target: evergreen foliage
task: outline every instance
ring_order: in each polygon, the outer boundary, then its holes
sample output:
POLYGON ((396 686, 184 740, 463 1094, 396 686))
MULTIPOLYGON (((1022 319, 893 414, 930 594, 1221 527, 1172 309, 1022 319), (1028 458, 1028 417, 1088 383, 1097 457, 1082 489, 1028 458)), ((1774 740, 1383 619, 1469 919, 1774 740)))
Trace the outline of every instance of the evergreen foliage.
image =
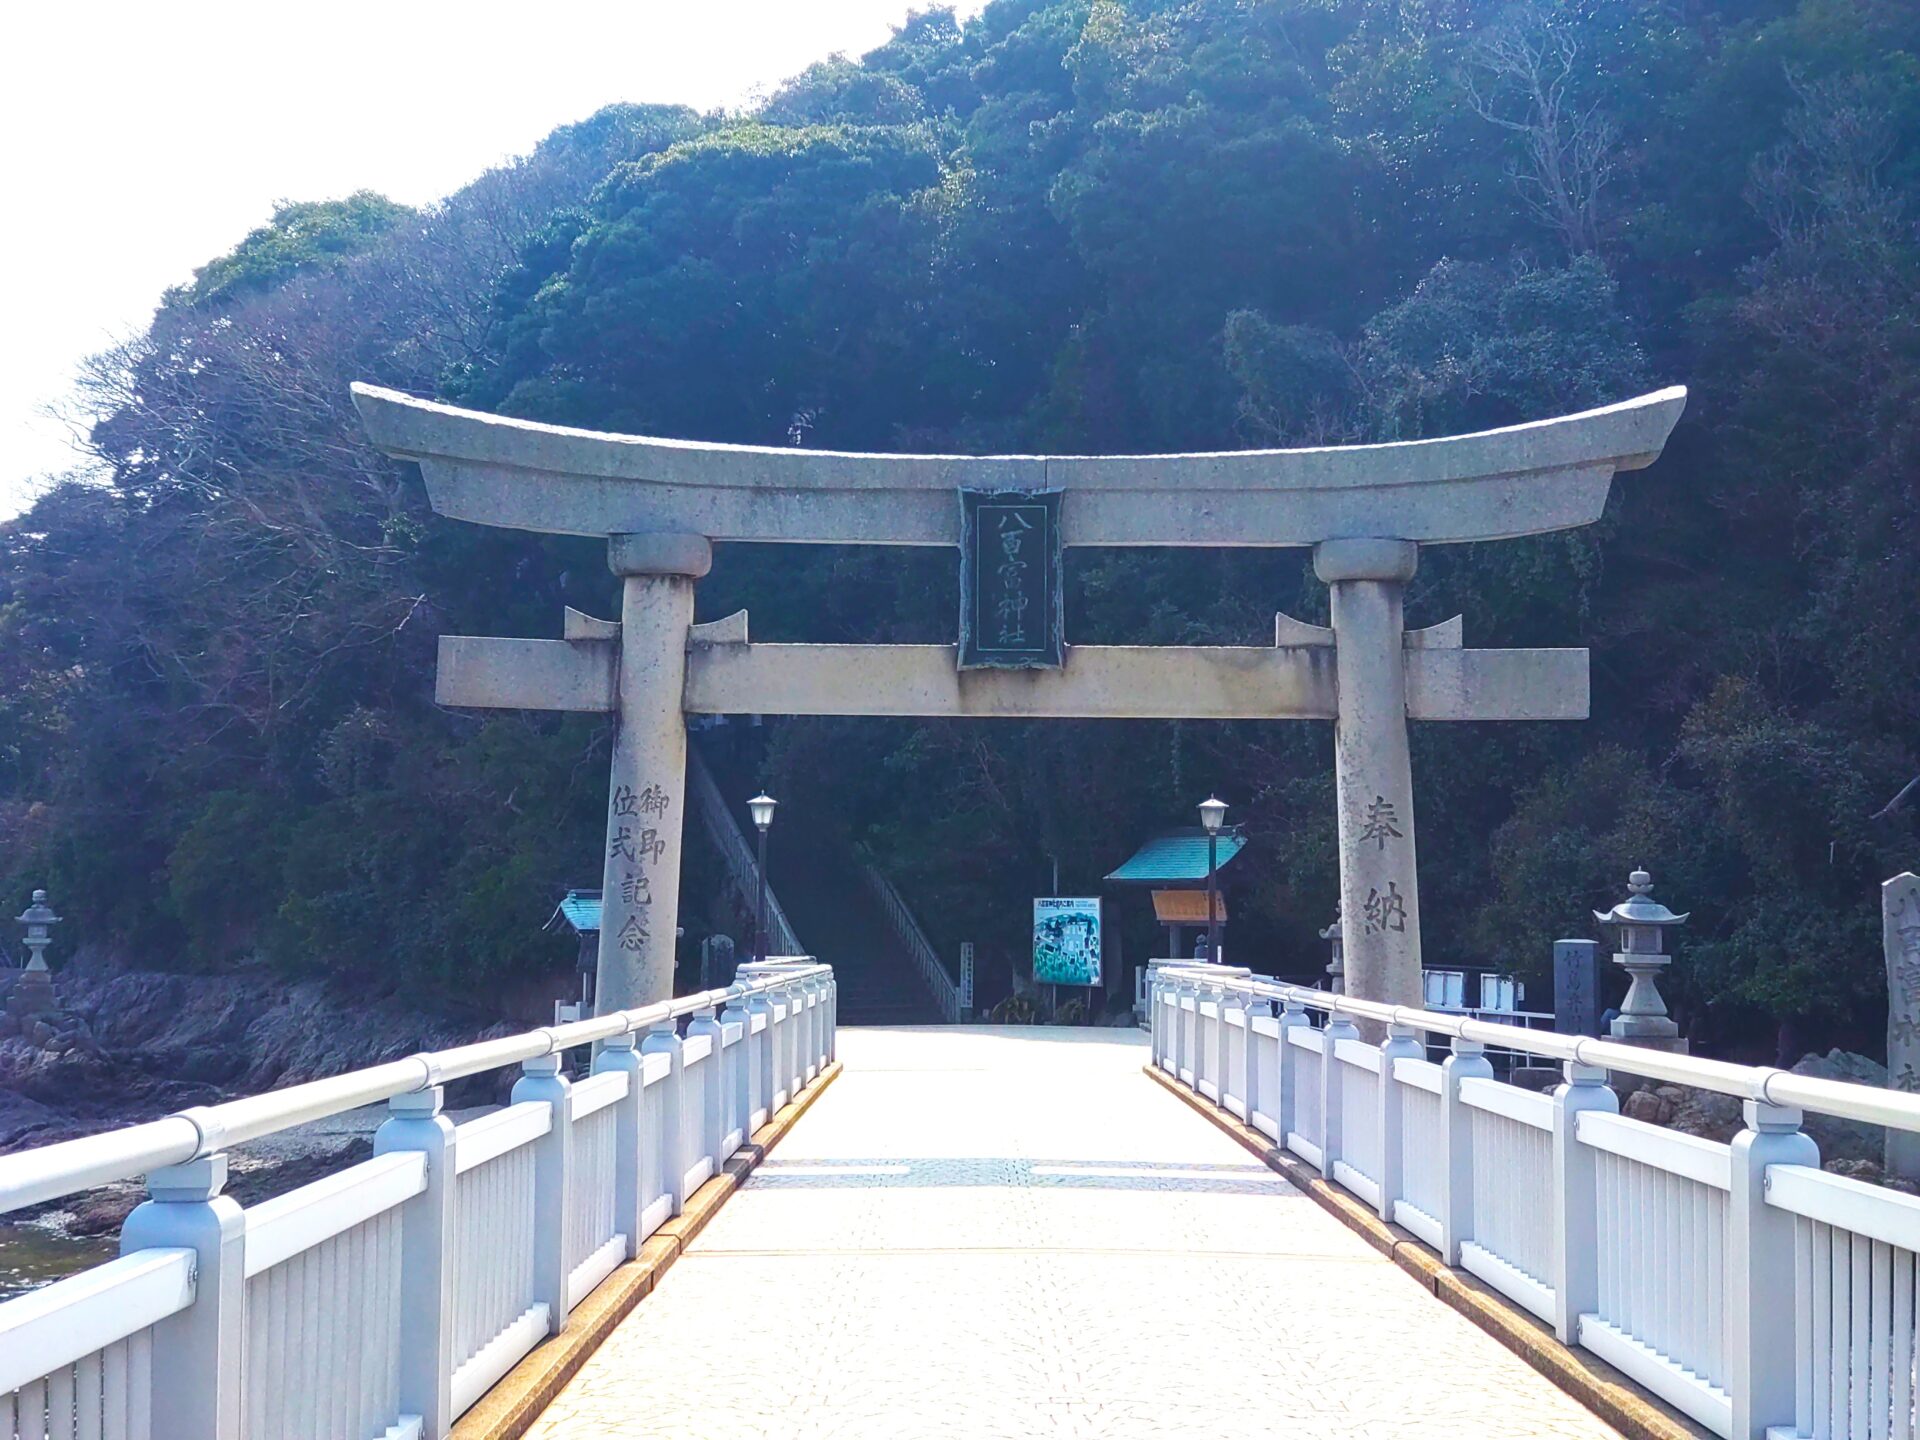
MULTIPOLYGON (((288 207, 163 302, 146 337, 99 358, 86 383, 109 485, 62 484, 0 533, 0 867, 14 892, 38 882, 146 961, 212 966, 242 953, 428 987, 501 983, 565 954, 537 931, 555 894, 597 878, 604 730, 586 721, 446 715, 430 704, 434 634, 553 634, 563 603, 609 614, 614 590, 597 547, 434 520, 415 477, 366 448, 345 397, 356 378, 556 422, 720 441, 911 450, 1107 452, 1335 443, 1444 434, 1562 413, 1685 381, 1694 397, 1663 463, 1618 481, 1607 521, 1589 533, 1426 553, 1408 602, 1414 625, 1464 612, 1470 644, 1591 644, 1596 695, 1587 725, 1417 726, 1415 752, 1428 961, 1500 965, 1541 980, 1550 947, 1645 863, 1675 906, 1694 910, 1670 993, 1701 1041, 1754 1054, 1778 1026, 1870 1049, 1879 1019, 1876 882, 1920 861, 1914 806, 1881 814, 1920 761, 1920 8, 1893 0, 998 0, 968 23, 928 10, 869 55, 814 65, 748 115, 616 106, 420 213, 371 197, 288 207)), ((848 719, 772 725, 766 783, 884 854, 937 942, 979 941, 984 975, 1022 951, 1026 903, 1055 857, 1069 889, 1089 888, 1142 837, 1217 789, 1254 836, 1233 943, 1258 968, 1314 974, 1336 897, 1329 735, 1318 724, 910 724, 848 719)), ((1299 552, 1071 552, 1068 633, 1079 642, 1261 643, 1277 610, 1323 616, 1325 599, 1299 552)), ((699 595, 703 619, 745 605, 766 639, 946 640, 957 609, 952 556, 873 550, 725 547, 699 595)), ((1146 921, 1118 903, 1132 956, 1148 949, 1146 921)))

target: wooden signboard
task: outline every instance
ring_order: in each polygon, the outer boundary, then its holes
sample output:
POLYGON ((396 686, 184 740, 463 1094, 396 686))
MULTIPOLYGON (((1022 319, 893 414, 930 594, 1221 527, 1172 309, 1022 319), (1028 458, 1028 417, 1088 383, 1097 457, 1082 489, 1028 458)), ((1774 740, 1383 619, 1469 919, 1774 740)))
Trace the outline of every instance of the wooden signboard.
MULTIPOLYGON (((1207 892, 1203 890, 1181 889, 1177 890, 1155 890, 1151 891, 1157 920, 1162 924, 1203 925, 1208 924, 1207 905, 1207 892)), ((1227 918, 1225 895, 1216 893, 1217 919, 1224 924, 1227 918)))

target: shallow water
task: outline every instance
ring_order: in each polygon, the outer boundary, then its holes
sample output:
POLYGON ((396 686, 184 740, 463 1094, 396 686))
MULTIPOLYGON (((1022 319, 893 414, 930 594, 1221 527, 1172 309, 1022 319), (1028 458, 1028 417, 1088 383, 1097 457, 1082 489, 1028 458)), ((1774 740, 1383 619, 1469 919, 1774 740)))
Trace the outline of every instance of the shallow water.
POLYGON ((0 1223, 0 1302, 115 1257, 119 1245, 114 1237, 72 1237, 43 1226, 0 1223))

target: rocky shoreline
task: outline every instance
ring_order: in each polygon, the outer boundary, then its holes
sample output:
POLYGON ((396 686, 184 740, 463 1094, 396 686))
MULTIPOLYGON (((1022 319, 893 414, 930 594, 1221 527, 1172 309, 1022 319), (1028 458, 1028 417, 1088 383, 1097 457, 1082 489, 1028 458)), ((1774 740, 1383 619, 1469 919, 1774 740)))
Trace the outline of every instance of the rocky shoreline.
MULTIPOLYGON (((1721 1143, 1728 1143, 1743 1129, 1742 1102, 1731 1096, 1682 1086, 1665 1084, 1632 1090, 1622 1101, 1622 1115, 1721 1143)), ((1811 1112, 1804 1116, 1803 1129, 1818 1146, 1823 1170, 1908 1193, 1920 1193, 1920 1185, 1884 1172, 1885 1128, 1811 1112)), ((1883 1087, 1887 1084, 1887 1068, 1865 1056, 1835 1049, 1824 1055, 1808 1054, 1791 1068, 1795 1074, 1883 1087)))

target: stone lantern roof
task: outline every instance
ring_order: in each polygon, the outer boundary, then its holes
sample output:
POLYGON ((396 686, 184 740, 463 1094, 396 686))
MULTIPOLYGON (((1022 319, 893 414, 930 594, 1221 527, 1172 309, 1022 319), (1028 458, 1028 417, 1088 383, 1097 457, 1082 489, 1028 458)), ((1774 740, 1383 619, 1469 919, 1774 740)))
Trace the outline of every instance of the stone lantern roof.
POLYGON ((1676 914, 1663 904, 1651 898, 1652 880, 1650 873, 1637 867, 1629 876, 1629 898, 1605 912, 1593 911, 1597 923, 1609 925, 1664 928, 1686 923, 1691 912, 1676 914))

